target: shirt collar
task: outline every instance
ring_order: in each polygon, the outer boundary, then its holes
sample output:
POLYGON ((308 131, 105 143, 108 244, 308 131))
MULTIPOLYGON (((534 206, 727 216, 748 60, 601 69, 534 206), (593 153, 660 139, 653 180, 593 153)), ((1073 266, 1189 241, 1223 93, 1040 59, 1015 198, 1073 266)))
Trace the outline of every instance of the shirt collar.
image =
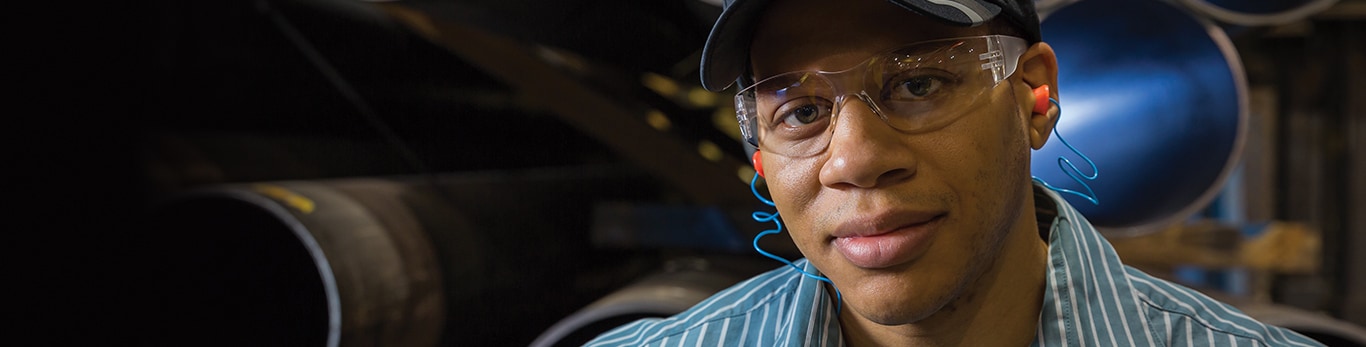
POLYGON ((1147 333, 1140 317, 1129 317, 1124 311, 1136 304, 1137 300, 1125 268, 1114 249, 1094 227, 1056 192, 1041 188, 1057 207, 1057 213, 1048 232, 1049 255, 1048 262, 1049 266, 1043 303, 1040 315, 1039 330, 1040 340, 1053 341, 1064 340, 1069 345, 1083 345, 1082 338, 1096 331, 1083 331, 1079 327, 1105 324, 1108 331, 1136 336, 1147 333))

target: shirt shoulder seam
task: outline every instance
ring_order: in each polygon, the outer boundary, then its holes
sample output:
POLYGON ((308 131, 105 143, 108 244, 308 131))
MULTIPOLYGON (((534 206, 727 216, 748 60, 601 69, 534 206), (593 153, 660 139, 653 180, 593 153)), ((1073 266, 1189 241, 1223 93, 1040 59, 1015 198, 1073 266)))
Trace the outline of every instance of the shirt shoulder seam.
MULTIPOLYGON (((1262 338, 1231 331, 1213 326, 1209 322, 1198 315, 1183 311, 1174 310, 1157 304, 1151 301, 1147 294, 1137 290, 1139 301, 1150 308, 1156 310, 1186 317, 1197 323, 1201 326, 1208 330, 1252 340, 1262 344, 1271 344, 1267 341, 1262 338)), ((1151 326, 1148 328, 1160 334, 1161 332, 1151 326)), ((1150 325, 1153 320, 1149 319, 1150 325)), ((1170 338, 1168 335, 1164 337, 1170 338)))

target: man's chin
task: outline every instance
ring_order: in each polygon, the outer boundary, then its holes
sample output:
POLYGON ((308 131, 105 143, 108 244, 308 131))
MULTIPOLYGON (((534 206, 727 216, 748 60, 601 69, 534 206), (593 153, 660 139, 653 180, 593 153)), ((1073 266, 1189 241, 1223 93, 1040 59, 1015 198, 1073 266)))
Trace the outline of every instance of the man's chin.
POLYGON ((937 298, 905 298, 901 300, 878 300, 861 304, 855 304, 850 313, 856 314, 867 321, 884 326, 893 326, 913 324, 923 321, 952 307, 947 303, 953 302, 948 294, 937 298))

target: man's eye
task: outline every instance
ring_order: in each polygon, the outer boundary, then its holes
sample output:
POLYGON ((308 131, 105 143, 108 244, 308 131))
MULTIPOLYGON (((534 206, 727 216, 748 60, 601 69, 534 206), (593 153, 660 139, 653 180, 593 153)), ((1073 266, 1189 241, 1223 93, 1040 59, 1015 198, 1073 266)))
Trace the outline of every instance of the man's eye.
POLYGON ((939 91, 944 85, 944 79, 936 76, 916 76, 899 81, 894 85, 890 97, 894 100, 907 100, 924 99, 939 91))
POLYGON ((799 127, 820 121, 822 118, 829 117, 831 112, 831 107, 812 103, 804 104, 789 108, 784 112, 779 115, 782 121, 786 126, 793 127, 799 127))

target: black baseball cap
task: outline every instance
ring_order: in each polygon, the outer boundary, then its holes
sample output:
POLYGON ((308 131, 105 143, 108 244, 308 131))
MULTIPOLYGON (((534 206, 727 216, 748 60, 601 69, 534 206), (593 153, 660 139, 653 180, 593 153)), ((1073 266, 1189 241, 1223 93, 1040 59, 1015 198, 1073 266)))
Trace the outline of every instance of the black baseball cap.
MULTIPOLYGON (((702 86, 712 91, 719 91, 728 87, 746 71, 745 66, 748 62, 749 47, 755 27, 760 16, 771 0, 725 0, 722 13, 711 31, 703 49, 700 70, 702 86)), ((942 20, 950 25, 973 26, 983 24, 999 16, 1003 15, 1022 30, 1030 43, 1041 41, 1039 20, 1034 7, 1034 0, 887 0, 895 5, 925 16, 942 20)))

